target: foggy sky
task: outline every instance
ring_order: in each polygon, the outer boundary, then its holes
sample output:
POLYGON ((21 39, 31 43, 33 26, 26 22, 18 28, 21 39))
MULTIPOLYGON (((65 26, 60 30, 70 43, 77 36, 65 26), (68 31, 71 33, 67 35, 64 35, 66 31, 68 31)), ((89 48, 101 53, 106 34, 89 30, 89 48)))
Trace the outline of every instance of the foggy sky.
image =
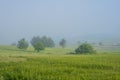
POLYGON ((113 35, 119 36, 120 34, 120 0, 0 0, 0 44, 7 44, 12 43, 22 38, 26 38, 28 41, 34 36, 42 36, 44 35, 52 37, 53 39, 70 38, 77 38, 82 36, 97 35, 113 35))

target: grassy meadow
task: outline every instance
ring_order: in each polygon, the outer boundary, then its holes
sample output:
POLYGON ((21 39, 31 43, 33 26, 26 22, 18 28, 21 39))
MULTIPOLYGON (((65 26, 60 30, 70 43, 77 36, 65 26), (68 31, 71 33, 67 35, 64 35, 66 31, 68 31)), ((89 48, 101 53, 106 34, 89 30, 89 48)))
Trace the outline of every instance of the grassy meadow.
POLYGON ((67 54, 70 52, 74 50, 75 49, 67 48, 64 49, 60 48, 47 48, 43 51, 39 52, 40 53, 35 52, 33 48, 29 48, 28 50, 24 51, 25 50, 20 50, 13 46, 0 46, 0 80, 120 80, 120 52, 119 48, 113 48, 111 47, 106 49, 105 47, 104 50, 102 46, 102 48, 97 47, 96 50, 98 50, 98 52, 97 54, 87 55, 79 55, 67 54))

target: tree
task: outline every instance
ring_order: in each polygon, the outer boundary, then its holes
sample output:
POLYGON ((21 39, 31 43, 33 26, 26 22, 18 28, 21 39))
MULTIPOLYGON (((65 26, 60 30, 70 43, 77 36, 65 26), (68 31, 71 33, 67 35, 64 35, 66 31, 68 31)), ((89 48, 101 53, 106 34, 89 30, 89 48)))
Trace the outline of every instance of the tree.
POLYGON ((46 47, 54 47, 55 45, 54 41, 50 38, 45 36, 41 37, 37 36, 38 37, 33 37, 31 41, 31 43, 35 50, 39 51, 38 52, 40 51, 36 49, 39 49, 42 50, 44 49, 41 48, 42 49, 40 49, 40 46, 40 44, 42 48, 43 47, 45 48, 46 47), (37 45, 38 48, 36 48, 37 45), (39 48, 38 46, 39 44, 39 48))
POLYGON ((97 43, 100 45, 98 46, 103 46, 103 43, 101 42, 97 43))
POLYGON ((33 37, 31 41, 31 45, 33 46, 37 43, 41 42, 41 40, 39 36, 35 36, 37 37, 33 37))
POLYGON ((31 41, 31 43, 35 50, 38 52, 41 50, 45 50, 43 49, 45 48, 40 37, 38 35, 37 37, 33 37, 31 41))
POLYGON ((19 40, 17 46, 19 49, 27 49, 29 45, 27 41, 23 38, 24 39, 19 40))
POLYGON ((48 38, 48 43, 47 47, 55 47, 55 45, 54 41, 50 38, 48 38))
POLYGON ((63 49, 66 45, 66 41, 67 40, 63 39, 59 42, 59 44, 63 49))
POLYGON ((55 45, 54 41, 50 38, 45 36, 43 36, 42 38, 41 36, 41 41, 45 47, 54 47, 55 45))
POLYGON ((84 54, 91 53, 89 54, 95 53, 95 52, 93 48, 90 44, 86 43, 84 43, 80 45, 75 51, 76 54, 84 54))
POLYGON ((44 50, 45 47, 44 46, 40 41, 39 43, 37 43, 33 46, 36 51, 39 52, 40 50, 44 50))

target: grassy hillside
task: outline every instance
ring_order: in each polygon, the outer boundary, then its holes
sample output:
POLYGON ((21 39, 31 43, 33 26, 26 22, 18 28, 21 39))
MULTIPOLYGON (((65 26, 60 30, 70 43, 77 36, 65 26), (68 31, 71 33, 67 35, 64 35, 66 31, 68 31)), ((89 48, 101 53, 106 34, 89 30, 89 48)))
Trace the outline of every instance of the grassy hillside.
POLYGON ((115 46, 105 45, 103 46, 94 46, 97 51, 97 52, 101 53, 105 53, 103 52, 108 53, 120 53, 120 46, 115 46))
POLYGON ((99 54, 87 55, 75 55, 65 54, 72 51, 72 49, 53 48, 48 48, 44 50, 46 51, 42 51, 39 53, 35 52, 32 48, 30 48, 26 51, 22 51, 20 50, 15 47, 7 46, 0 46, 0 80, 120 80, 120 76, 119 78, 120 72, 120 54, 118 53, 113 54, 109 53, 104 54, 104 53, 99 54))

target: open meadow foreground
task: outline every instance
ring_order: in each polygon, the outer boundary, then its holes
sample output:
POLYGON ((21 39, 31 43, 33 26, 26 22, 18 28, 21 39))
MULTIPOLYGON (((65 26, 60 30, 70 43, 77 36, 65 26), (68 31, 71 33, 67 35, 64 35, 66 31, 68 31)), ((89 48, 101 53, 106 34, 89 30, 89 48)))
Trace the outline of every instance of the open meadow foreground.
POLYGON ((72 51, 71 49, 53 48, 46 48, 45 50, 38 53, 36 52, 31 48, 25 51, 20 50, 15 47, 11 46, 0 46, 0 80, 120 80, 120 56, 119 52, 113 53, 100 53, 89 55, 79 55, 67 54, 71 51, 72 51))

